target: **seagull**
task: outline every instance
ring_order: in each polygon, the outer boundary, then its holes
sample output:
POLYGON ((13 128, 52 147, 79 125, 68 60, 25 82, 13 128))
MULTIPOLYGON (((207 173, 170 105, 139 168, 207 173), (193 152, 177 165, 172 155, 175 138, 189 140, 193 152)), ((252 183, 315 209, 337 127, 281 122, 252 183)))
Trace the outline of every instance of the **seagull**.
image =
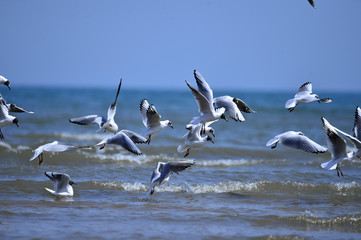
POLYGON ((142 118, 143 123, 147 129, 145 134, 143 135, 148 138, 147 143, 149 144, 151 140, 151 136, 156 133, 169 126, 173 129, 173 125, 172 125, 171 121, 168 120, 160 121, 161 117, 157 111, 154 105, 149 105, 148 101, 145 99, 143 99, 140 104, 140 110, 142 118))
POLYGON ((335 170, 336 168, 337 174, 339 177, 340 175, 344 176, 340 168, 340 166, 342 162, 351 160, 354 156, 353 152, 346 153, 346 143, 344 139, 338 135, 337 130, 334 126, 332 126, 324 117, 320 117, 323 124, 323 128, 327 138, 328 149, 330 150, 332 158, 332 160, 325 162, 321 164, 321 167, 330 170, 335 170))
POLYGON ((102 149, 108 144, 113 144, 122 146, 124 148, 130 152, 131 152, 137 155, 141 155, 142 153, 135 144, 138 143, 147 143, 147 139, 140 135, 134 132, 127 130, 121 130, 113 136, 107 138, 103 140, 94 146, 92 147, 100 147, 100 149, 102 149))
POLYGON ((210 142, 214 143, 212 138, 208 135, 203 137, 202 138, 201 133, 203 126, 203 124, 198 123, 200 124, 195 125, 189 124, 185 127, 189 132, 184 137, 185 139, 185 143, 178 146, 177 150, 179 153, 187 151, 186 152, 184 156, 184 158, 188 156, 191 148, 200 148, 204 146, 207 142, 208 141, 212 141, 210 142))
POLYGON ((248 113, 254 113, 256 112, 249 107, 240 99, 234 97, 228 96, 222 96, 220 97, 214 98, 214 103, 217 108, 221 107, 225 108, 225 113, 236 122, 241 122, 245 121, 245 119, 240 111, 248 113))
POLYGON ((313 0, 308 0, 308 1, 312 7, 316 8, 313 0))
POLYGON ((54 190, 48 189, 50 188, 45 188, 47 191, 54 195, 61 196, 68 196, 70 197, 74 195, 72 185, 77 185, 76 183, 71 180, 69 175, 64 173, 48 172, 43 173, 51 180, 54 182, 54 190))
POLYGON ((78 147, 60 144, 59 143, 58 141, 53 141, 53 142, 42 145, 36 148, 36 149, 32 151, 35 152, 33 156, 29 161, 33 161, 34 159, 38 157, 39 161, 39 166, 42 164, 43 160, 43 152, 63 152, 65 151, 80 148, 78 147))
POLYGON ((171 174, 175 173, 179 174, 179 172, 180 172, 193 165, 194 165, 195 161, 191 160, 186 160, 188 161, 180 161, 176 162, 174 161, 165 163, 163 162, 158 162, 158 163, 155 169, 152 174, 152 176, 150 182, 150 189, 148 195, 152 195, 153 194, 155 190, 155 186, 159 186, 169 180, 171 174))
POLYGON ((327 151, 327 148, 326 148, 322 146, 310 139, 301 132, 292 131, 288 131, 281 134, 277 135, 273 138, 267 142, 266 146, 269 147, 270 145, 272 149, 276 148, 277 144, 281 143, 286 146, 293 148, 299 149, 309 153, 323 153, 327 151))
POLYGON ((1 128, 2 128, 11 124, 11 123, 16 124, 17 127, 19 127, 18 124, 19 121, 18 120, 16 117, 9 115, 9 110, 6 105, 3 101, 0 101, 0 139, 4 139, 4 136, 1 130, 1 128))
POLYGON ((332 99, 331 98, 327 98, 319 99, 318 95, 312 93, 312 86, 311 82, 306 82, 300 87, 298 91, 295 95, 293 99, 290 99, 286 102, 285 107, 285 108, 289 108, 288 109, 291 113, 299 103, 308 103, 316 101, 321 102, 328 103, 332 102, 332 99))
POLYGON ((1 94, 0 95, 0 101, 7 107, 9 112, 19 113, 23 113, 23 112, 27 113, 34 114, 34 112, 25 110, 23 108, 19 107, 15 104, 13 103, 6 103, 5 99, 3 98, 1 94))
POLYGON ((10 84, 9 80, 4 77, 0 75, 0 84, 2 84, 8 87, 10 91, 10 84))
POLYGON ((81 125, 85 125, 98 124, 99 126, 99 131, 103 129, 104 129, 105 132, 107 130, 113 133, 117 133, 118 127, 114 120, 114 117, 116 113, 116 106, 119 93, 121 87, 122 79, 120 79, 116 96, 115 100, 110 106, 108 109, 107 116, 107 121, 103 116, 97 115, 89 115, 81 117, 68 119, 72 123, 73 123, 81 125))
POLYGON ((215 98, 213 98, 213 93, 209 86, 202 75, 196 70, 194 70, 194 76, 196 80, 199 92, 205 96, 208 100, 216 109, 220 108, 224 108, 227 115, 236 121, 240 122, 245 121, 245 120, 241 112, 251 113, 255 112, 240 99, 229 96, 222 96, 215 98))

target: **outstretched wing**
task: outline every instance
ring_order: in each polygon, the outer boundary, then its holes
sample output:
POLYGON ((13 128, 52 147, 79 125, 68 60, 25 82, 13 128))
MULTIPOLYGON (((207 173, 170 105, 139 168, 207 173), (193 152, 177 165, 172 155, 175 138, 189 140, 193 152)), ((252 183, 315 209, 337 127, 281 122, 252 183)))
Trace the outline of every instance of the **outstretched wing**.
POLYGON ((203 94, 204 97, 208 100, 210 104, 213 104, 213 92, 212 90, 201 74, 196 70, 194 70, 194 77, 195 77, 198 88, 198 91, 203 94))
POLYGON ((121 130, 121 132, 122 132, 128 136, 135 144, 142 144, 147 143, 147 139, 142 136, 141 135, 131 131, 127 130, 121 130))
POLYGON ((100 128, 106 121, 105 118, 99 115, 88 115, 86 116, 79 117, 77 118, 72 118, 68 120, 72 123, 73 123, 81 125, 87 125, 98 124, 100 128))
POLYGON ((109 122, 112 118, 114 121, 114 117, 116 113, 116 106, 118 97, 122 82, 122 80, 121 78, 118 86, 118 87, 116 96, 114 101, 110 106, 108 109, 107 115, 107 119, 109 122))
POLYGON ((167 173, 168 172, 174 173, 178 173, 193 165, 194 165, 195 161, 193 160, 190 160, 186 161, 175 161, 169 162, 165 164, 164 169, 163 171, 167 173))
POLYGON ((146 127, 155 127, 160 125, 160 121, 161 117, 157 111, 154 105, 149 105, 149 104, 146 99, 143 99, 141 102, 140 107, 143 123, 146 127))
POLYGON ((298 149, 310 153, 323 153, 327 151, 327 148, 324 147, 315 142, 307 137, 303 135, 291 135, 286 138, 283 138, 282 140, 282 144, 286 146, 298 149))
POLYGON ((355 111, 355 115, 354 126, 352 130, 353 136, 357 138, 359 140, 361 140, 361 108, 358 106, 357 106, 355 111))
POLYGON ((325 118, 321 117, 322 122, 324 131, 327 137, 328 148, 330 151, 333 159, 344 158, 342 157, 347 157, 346 148, 346 144, 345 140, 338 135, 335 129, 325 118))
POLYGON ((194 96, 196 101, 198 105, 198 110, 201 114, 210 113, 212 112, 213 105, 211 105, 207 98, 201 93, 192 86, 186 81, 186 83, 191 90, 193 95, 194 96))
POLYGON ((113 144, 122 146, 122 147, 131 152, 137 155, 141 155, 142 153, 131 139, 122 131, 120 131, 115 135, 107 139, 106 142, 108 144, 113 144))
POLYGON ((303 93, 302 94, 306 93, 310 93, 308 94, 312 93, 312 86, 311 82, 307 82, 303 84, 299 89, 297 94, 303 93))

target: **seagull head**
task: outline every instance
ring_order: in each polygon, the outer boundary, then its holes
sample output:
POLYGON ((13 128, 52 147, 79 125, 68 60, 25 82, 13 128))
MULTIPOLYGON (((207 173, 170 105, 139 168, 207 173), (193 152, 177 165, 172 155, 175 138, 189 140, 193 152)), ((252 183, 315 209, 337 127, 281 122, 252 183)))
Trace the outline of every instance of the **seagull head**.
POLYGON ((223 119, 228 122, 228 119, 227 119, 225 114, 223 113, 220 118, 223 119))
POLYGON ((207 136, 207 139, 205 140, 212 142, 214 145, 214 142, 211 136, 207 136))
POLYGON ((104 128, 107 130, 115 134, 118 130, 118 126, 115 122, 111 122, 104 128))
POLYGON ((15 120, 11 121, 15 124, 16 124, 17 127, 19 127, 18 122, 20 121, 16 118, 13 119, 15 120))
POLYGON ((9 88, 10 91, 10 83, 11 82, 7 81, 3 84, 9 88))
POLYGON ((69 181, 69 185, 77 185, 77 183, 76 183, 71 180, 69 181))

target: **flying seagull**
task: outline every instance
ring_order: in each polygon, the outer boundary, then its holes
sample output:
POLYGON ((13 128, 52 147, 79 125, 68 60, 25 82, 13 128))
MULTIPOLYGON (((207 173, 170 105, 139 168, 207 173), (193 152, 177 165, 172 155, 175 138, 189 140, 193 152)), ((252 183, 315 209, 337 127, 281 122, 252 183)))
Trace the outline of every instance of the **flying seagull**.
POLYGON ((0 139, 4 139, 4 136, 1 130, 1 128, 2 128, 11 124, 16 124, 17 127, 19 127, 18 124, 19 121, 18 120, 16 117, 9 115, 9 110, 6 105, 3 101, 0 101, 0 139))
POLYGON ((328 148, 331 153, 332 160, 325 162, 321 164, 321 167, 330 170, 335 170, 336 168, 337 174, 339 177, 341 173, 341 175, 344 176, 340 168, 341 163, 352 159, 354 155, 353 151, 348 153, 346 151, 346 143, 344 139, 338 135, 336 128, 329 123, 324 117, 320 117, 323 124, 323 128, 325 133, 327 137, 327 140, 328 148))
POLYGON ((310 139, 301 132, 292 131, 288 131, 281 134, 277 135, 273 138, 267 142, 266 146, 269 147, 270 145, 272 149, 276 147, 278 143, 280 143, 286 146, 302 150, 306 152, 313 153, 323 153, 327 151, 327 148, 326 148, 322 146, 310 139))
POLYGON ((121 130, 113 136, 107 138, 103 140, 94 146, 92 147, 100 147, 100 149, 103 149, 106 145, 111 144, 119 145, 130 152, 137 155, 141 155, 142 153, 135 144, 138 143, 147 143, 147 139, 140 135, 131 131, 127 130, 121 130))
POLYGON ((25 112, 26 113, 34 114, 34 112, 25 110, 22 108, 17 106, 16 104, 12 103, 6 103, 6 101, 2 96, 0 93, 0 101, 8 108, 8 112, 21 113, 25 112))
POLYGON ((48 178, 54 182, 54 190, 48 189, 50 188, 45 188, 47 191, 54 195, 61 196, 73 196, 74 192, 73 191, 72 185, 76 185, 76 183, 71 180, 69 175, 64 173, 49 172, 45 172, 45 174, 48 178))
POLYGON ((298 91, 295 95, 294 98, 290 99, 286 102, 285 107, 286 108, 291 112, 293 111, 298 104, 303 103, 308 103, 316 101, 325 103, 329 103, 333 101, 332 100, 331 98, 326 98, 320 99, 317 94, 312 93, 312 86, 311 82, 306 82, 300 87, 298 91))
POLYGON ((147 129, 145 134, 143 135, 148 138, 147 143, 149 144, 151 140, 151 136, 156 133, 169 126, 169 127, 173 128, 172 122, 168 120, 160 121, 161 117, 157 111, 154 105, 149 105, 148 101, 145 99, 143 99, 140 104, 140 110, 142 118, 143 123, 147 129))
POLYGON ((195 162, 192 160, 189 160, 185 161, 177 161, 179 162, 174 161, 165 163, 163 162, 158 162, 158 163, 152 174, 152 176, 150 182, 150 189, 148 195, 152 195, 153 194, 155 190, 155 186, 159 186, 164 183, 167 182, 172 174, 175 173, 179 174, 179 173, 187 168, 192 166, 195 162))
POLYGON ((33 150, 34 154, 32 158, 29 160, 32 161, 38 157, 39 161, 39 166, 41 165, 44 159, 43 158, 43 152, 63 152, 65 151, 80 148, 78 147, 60 144, 59 143, 58 141, 53 141, 55 142, 48 143, 40 146, 33 150))
POLYGON ((207 135, 205 136, 201 136, 201 132, 204 125, 200 123, 196 125, 188 124, 185 128, 190 132, 184 136, 185 138, 185 143, 178 146, 177 151, 181 153, 186 151, 186 153, 184 156, 184 158, 188 156, 191 148, 200 148, 204 146, 207 142, 208 141, 212 141, 210 142, 214 143, 212 138, 211 137, 207 135))
POLYGON ((87 125, 98 124, 99 126, 99 131, 103 129, 104 129, 105 132, 107 130, 113 133, 117 133, 118 127, 114 120, 114 117, 116 113, 116 106, 119 93, 121 87, 122 79, 120 79, 117 92, 115 99, 115 100, 110 106, 108 109, 107 116, 107 121, 103 116, 99 115, 89 115, 81 117, 68 119, 72 123, 73 123, 81 125, 87 125))

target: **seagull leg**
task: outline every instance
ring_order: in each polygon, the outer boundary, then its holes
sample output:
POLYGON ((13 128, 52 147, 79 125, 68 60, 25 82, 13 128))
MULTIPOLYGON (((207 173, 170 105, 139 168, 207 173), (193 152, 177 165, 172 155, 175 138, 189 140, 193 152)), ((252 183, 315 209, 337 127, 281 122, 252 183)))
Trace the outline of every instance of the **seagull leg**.
POLYGON ((184 158, 188 156, 190 152, 190 148, 188 148, 186 154, 185 153, 184 158))
POLYGON ((296 108, 294 107, 292 107, 287 109, 289 110, 287 111, 291 112, 296 108))
POLYGON ((4 138, 3 134, 0 127, 0 139, 3 140, 4 138))
POLYGON ((344 176, 342 171, 341 171, 340 167, 338 167, 339 173, 340 171, 342 178, 344 176))
POLYGON ((271 147, 272 149, 276 148, 278 142, 277 142, 271 147))
POLYGON ((148 144, 148 146, 151 140, 151 135, 149 135, 148 140, 145 142, 148 144))
POLYGON ((42 164, 43 160, 43 154, 42 153, 38 156, 39 162, 39 166, 42 164))

